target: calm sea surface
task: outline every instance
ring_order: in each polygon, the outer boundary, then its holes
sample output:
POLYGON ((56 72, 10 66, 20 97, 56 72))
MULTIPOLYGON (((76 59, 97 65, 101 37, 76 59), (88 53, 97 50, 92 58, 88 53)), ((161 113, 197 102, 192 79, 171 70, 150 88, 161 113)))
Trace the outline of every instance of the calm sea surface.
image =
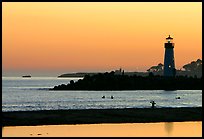
POLYGON ((116 91, 52 91, 48 90, 48 89, 60 84, 68 84, 72 80, 76 81, 81 78, 68 78, 46 77, 34 77, 30 78, 12 77, 2 77, 2 111, 22 111, 45 110, 72 109, 90 109, 119 108, 144 108, 151 107, 150 101, 154 100, 156 103, 156 107, 193 107, 202 106, 202 90, 180 90, 174 91, 154 90, 150 90, 116 91), (114 100, 110 98, 111 95, 114 96, 114 100), (102 99, 103 94, 107 98, 102 99), (180 99, 176 99, 176 97, 180 97, 180 99))

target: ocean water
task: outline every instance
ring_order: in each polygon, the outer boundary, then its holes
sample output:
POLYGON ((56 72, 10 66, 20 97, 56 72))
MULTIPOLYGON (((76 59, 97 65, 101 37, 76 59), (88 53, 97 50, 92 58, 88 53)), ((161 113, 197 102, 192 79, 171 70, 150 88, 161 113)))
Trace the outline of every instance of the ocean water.
POLYGON ((68 84, 72 80, 76 81, 82 78, 68 78, 46 77, 34 77, 30 78, 12 77, 2 77, 2 111, 22 111, 45 110, 57 110, 61 109, 65 110, 70 109, 94 109, 117 108, 146 108, 151 107, 150 101, 154 100, 156 103, 156 107, 202 107, 202 90, 178 90, 174 91, 154 90, 135 90, 113 91, 72 91, 52 91, 48 88, 52 88, 56 85, 63 84, 68 84), (114 99, 111 99, 110 96, 114 96, 114 99), (102 96, 106 96, 103 100, 102 96), (176 97, 180 97, 180 99, 176 99, 176 97))

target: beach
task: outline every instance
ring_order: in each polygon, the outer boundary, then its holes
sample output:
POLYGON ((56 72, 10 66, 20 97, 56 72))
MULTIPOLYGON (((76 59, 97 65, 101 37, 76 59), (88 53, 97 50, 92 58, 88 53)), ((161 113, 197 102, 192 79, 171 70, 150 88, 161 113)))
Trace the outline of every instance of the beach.
POLYGON ((75 124, 89 124, 112 123, 141 123, 164 122, 172 122, 195 121, 202 121, 202 107, 182 107, 180 108, 153 108, 155 109, 149 108, 135 108, 113 109, 87 109, 75 110, 77 109, 70 110, 53 110, 31 111, 26 111, 6 112, 2 112, 2 126, 25 126, 48 125, 55 125, 70 124, 68 125, 75 124))
POLYGON ((202 137, 202 123, 201 121, 198 121, 194 122, 170 122, 148 123, 119 123, 109 124, 88 124, 66 125, 53 125, 33 126, 15 126, 3 127, 2 132, 2 137, 202 137))

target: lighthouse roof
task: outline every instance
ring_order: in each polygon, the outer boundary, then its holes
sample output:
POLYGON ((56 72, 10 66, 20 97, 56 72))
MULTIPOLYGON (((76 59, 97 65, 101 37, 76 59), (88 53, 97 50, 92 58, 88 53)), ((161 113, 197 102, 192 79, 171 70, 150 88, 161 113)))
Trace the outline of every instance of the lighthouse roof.
POLYGON ((172 39, 174 38, 170 37, 170 34, 168 38, 165 39, 172 39))

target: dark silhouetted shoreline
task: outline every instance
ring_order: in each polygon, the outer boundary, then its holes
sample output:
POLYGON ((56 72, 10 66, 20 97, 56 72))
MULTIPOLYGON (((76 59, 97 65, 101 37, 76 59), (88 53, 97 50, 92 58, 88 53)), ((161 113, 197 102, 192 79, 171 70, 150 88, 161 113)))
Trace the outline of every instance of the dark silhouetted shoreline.
POLYGON ((115 75, 115 71, 113 71, 109 73, 107 72, 103 74, 101 73, 90 76, 91 75, 85 75, 85 77, 75 82, 72 79, 69 84, 64 84, 56 86, 49 90, 202 90, 202 78, 192 77, 181 76, 171 77, 167 77, 156 75, 150 72, 148 77, 146 77, 134 75, 135 76, 121 75, 115 75))
POLYGON ((184 107, 182 108, 154 108, 156 109, 148 108, 136 108, 114 109, 94 109, 72 110, 54 110, 32 111, 28 111, 6 112, 2 112, 2 126, 23 126, 46 125, 50 125, 73 124, 85 124, 108 123, 137 123, 160 122, 171 122, 194 121, 202 121, 202 107, 184 107))

